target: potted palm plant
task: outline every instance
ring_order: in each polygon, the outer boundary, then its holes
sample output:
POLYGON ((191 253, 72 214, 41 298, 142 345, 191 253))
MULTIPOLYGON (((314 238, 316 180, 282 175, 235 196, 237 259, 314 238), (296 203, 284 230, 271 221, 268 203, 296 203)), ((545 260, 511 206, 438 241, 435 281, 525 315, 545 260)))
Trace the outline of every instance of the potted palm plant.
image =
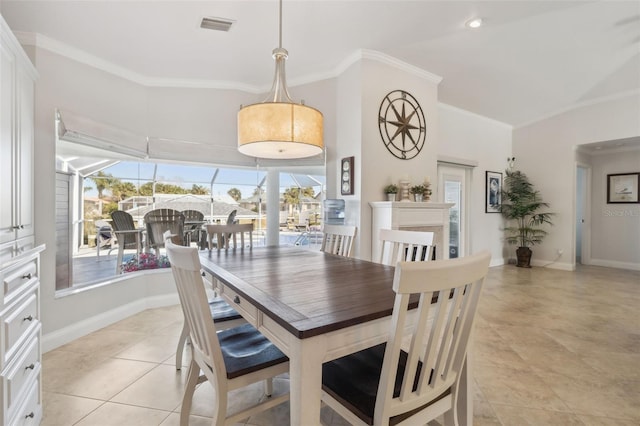
POLYGON ((395 201, 396 199, 396 195, 398 192, 398 186, 394 184, 390 184, 384 187, 384 193, 387 194, 387 200, 390 201, 395 201))
POLYGON ((520 171, 507 170, 503 188, 501 192, 502 201, 500 207, 501 215, 514 225, 505 228, 506 240, 509 244, 518 244, 516 266, 529 268, 532 254, 530 247, 541 242, 548 233, 541 227, 545 224, 552 225, 551 218, 553 213, 539 211, 550 206, 547 202, 543 202, 538 191, 534 189, 533 185, 528 179, 526 175, 520 171))

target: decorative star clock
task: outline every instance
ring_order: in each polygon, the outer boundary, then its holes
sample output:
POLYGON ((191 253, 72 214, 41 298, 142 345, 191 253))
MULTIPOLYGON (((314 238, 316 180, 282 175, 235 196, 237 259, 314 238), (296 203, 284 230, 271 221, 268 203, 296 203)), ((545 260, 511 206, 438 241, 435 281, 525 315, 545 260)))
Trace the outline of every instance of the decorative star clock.
POLYGON ((340 172, 341 176, 340 180, 341 184, 341 195, 354 195, 354 156, 342 158, 340 172))
POLYGON ((386 95, 381 103, 379 111, 379 130, 384 144, 391 154, 398 158, 405 160, 411 159, 418 155, 424 146, 426 134, 426 127, 424 115, 421 107, 418 102, 412 95, 405 91, 401 90, 395 90, 386 95))

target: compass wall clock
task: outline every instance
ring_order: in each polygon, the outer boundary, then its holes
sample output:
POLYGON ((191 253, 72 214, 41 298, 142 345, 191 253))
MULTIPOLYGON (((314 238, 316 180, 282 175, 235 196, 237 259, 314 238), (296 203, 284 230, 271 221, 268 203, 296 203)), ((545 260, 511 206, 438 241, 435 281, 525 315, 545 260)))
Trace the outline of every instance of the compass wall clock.
POLYGON ((340 172, 341 176, 340 180, 341 184, 341 195, 353 195, 354 193, 354 156, 350 157, 342 158, 340 172))
POLYGON ((412 95, 405 91, 401 90, 395 90, 386 95, 381 103, 379 111, 379 130, 384 144, 391 154, 398 158, 405 160, 411 159, 418 155, 424 146, 426 134, 426 127, 424 115, 421 107, 418 102, 412 95))

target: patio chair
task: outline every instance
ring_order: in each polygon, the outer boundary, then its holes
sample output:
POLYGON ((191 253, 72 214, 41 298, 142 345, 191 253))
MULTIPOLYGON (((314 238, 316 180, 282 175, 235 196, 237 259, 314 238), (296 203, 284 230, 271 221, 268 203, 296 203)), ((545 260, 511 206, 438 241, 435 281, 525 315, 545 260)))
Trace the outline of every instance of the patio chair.
POLYGON ((173 209, 155 209, 145 214, 143 219, 146 226, 148 243, 147 244, 149 248, 154 250, 159 257, 160 253, 160 249, 165 247, 165 242, 162 235, 169 230, 173 236, 173 242, 180 245, 184 245, 184 225, 185 217, 181 212, 173 209))
MULTIPOLYGON (((254 327, 248 324, 218 332, 211 318, 201 273, 201 266, 197 248, 192 247, 181 247, 167 240, 166 247, 182 308, 186 320, 193 351, 180 412, 180 425, 185 426, 189 423, 189 415, 196 386, 207 380, 215 390, 214 406, 215 410, 213 425, 229 425, 285 402, 289 399, 289 393, 277 397, 262 399, 243 411, 228 415, 227 410, 229 396, 228 392, 264 380, 271 381, 273 377, 289 371, 289 359, 254 327)), ((269 394, 272 386, 267 385, 269 394)))
POLYGON ((356 226, 324 224, 322 243, 320 249, 321 251, 350 258, 353 247, 357 230, 356 226))
MULTIPOLYGON (((232 237, 232 233, 226 234, 219 233, 221 234, 217 234, 216 240, 215 244, 218 249, 223 248, 228 248, 230 238, 232 237)), ((226 225, 231 225, 236 224, 239 222, 236 220, 237 210, 233 209, 229 214, 226 220, 226 225)), ((209 240, 209 250, 213 249, 211 245, 211 240, 208 235, 204 236, 209 240)))
POLYGON ((238 210, 234 209, 229 214, 227 218, 226 224, 230 225, 231 224, 237 223, 236 220, 237 211, 238 210))
POLYGON ((101 250, 106 248, 110 249, 115 246, 116 240, 112 227, 107 220, 97 220, 94 222, 96 229, 96 246, 97 256, 99 259, 101 250))
POLYGON ((461 374, 484 279, 488 271, 490 252, 485 251, 468 257, 428 262, 400 262, 396 268, 393 283, 395 302, 387 342, 323 364, 322 371, 322 400, 350 423, 357 425, 425 424, 443 414, 445 425, 457 425, 457 398, 461 374), (410 316, 410 299, 413 294, 420 294, 418 306, 410 316), (414 326, 408 327, 412 316, 418 321, 414 326), (405 330, 410 330, 410 337, 405 330))
POLYGON ((137 255, 142 252, 143 242, 143 230, 137 228, 131 215, 124 211, 116 210, 111 213, 112 223, 117 242, 118 250, 116 265, 116 274, 120 274, 122 271, 122 263, 125 249, 135 249, 137 255))
POLYGON ((203 250, 204 244, 203 238, 206 238, 206 233, 203 231, 202 226, 205 222, 203 212, 196 210, 183 210, 182 213, 185 218, 185 222, 184 235, 185 245, 189 246, 192 241, 196 241, 199 247, 203 250))
POLYGON ((428 232, 400 230, 380 229, 379 238, 381 242, 381 250, 378 262, 384 264, 394 266, 400 261, 429 261, 433 259, 433 246, 434 232, 428 232))

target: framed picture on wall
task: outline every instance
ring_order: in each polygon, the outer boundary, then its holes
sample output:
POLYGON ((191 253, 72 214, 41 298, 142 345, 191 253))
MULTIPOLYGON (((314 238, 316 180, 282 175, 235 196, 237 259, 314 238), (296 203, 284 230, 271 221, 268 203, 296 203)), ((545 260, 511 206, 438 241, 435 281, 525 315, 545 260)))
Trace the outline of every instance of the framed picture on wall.
POLYGON ((354 195, 354 157, 352 156, 350 157, 346 157, 341 160, 340 178, 341 195, 354 195))
POLYGON ((628 203, 640 203, 639 195, 640 177, 640 172, 638 173, 607 174, 607 204, 628 203))
POLYGON ((502 173, 489 171, 486 171, 486 192, 485 213, 500 213, 501 196, 502 184, 502 173))

